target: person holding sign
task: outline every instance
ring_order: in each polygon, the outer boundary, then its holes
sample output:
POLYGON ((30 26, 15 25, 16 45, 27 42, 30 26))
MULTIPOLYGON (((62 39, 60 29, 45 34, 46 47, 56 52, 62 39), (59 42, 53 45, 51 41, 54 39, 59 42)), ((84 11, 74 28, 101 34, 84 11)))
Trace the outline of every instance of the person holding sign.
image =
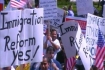
POLYGON ((46 32, 46 36, 44 36, 44 55, 45 55, 47 47, 50 46, 52 46, 55 50, 56 55, 55 53, 54 58, 55 60, 57 55, 57 54, 61 49, 60 43, 58 39, 57 38, 57 32, 54 28, 53 30, 52 28, 51 33, 47 30, 46 32))

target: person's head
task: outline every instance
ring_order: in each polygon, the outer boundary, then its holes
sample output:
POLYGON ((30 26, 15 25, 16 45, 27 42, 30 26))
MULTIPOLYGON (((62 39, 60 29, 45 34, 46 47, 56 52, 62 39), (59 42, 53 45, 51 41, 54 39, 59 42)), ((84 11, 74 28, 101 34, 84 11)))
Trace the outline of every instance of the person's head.
POLYGON ((53 30, 52 28, 51 33, 52 40, 55 40, 57 37, 57 32, 54 28, 53 30))
POLYGON ((46 51, 47 56, 49 60, 53 58, 54 57, 54 53, 55 49, 51 46, 49 46, 46 51))
POLYGON ((72 5, 69 5, 68 10, 72 10, 72 5))
POLYGON ((49 65, 47 57, 43 57, 43 61, 41 63, 41 67, 40 65, 41 70, 48 70, 49 65))

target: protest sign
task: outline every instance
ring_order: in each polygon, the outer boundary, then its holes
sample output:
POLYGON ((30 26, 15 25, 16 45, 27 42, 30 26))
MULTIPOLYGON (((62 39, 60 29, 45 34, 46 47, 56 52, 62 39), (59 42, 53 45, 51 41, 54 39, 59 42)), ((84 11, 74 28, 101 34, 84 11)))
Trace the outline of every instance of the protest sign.
POLYGON ((76 17, 69 17, 71 16, 67 17, 66 16, 65 21, 74 20, 78 22, 82 30, 82 32, 85 36, 86 29, 86 26, 87 22, 86 18, 76 17))
POLYGON ((100 18, 96 16, 89 14, 88 13, 87 20, 86 33, 86 40, 87 46, 90 51, 92 58, 95 58, 95 54, 97 46, 98 34, 99 24, 100 26, 99 22, 101 22, 99 20, 100 18))
POLYGON ((51 18, 50 24, 51 26, 56 27, 58 27, 61 23, 62 25, 62 22, 64 14, 64 10, 59 8, 57 8, 57 16, 52 19, 51 18))
POLYGON ((42 8, 44 8, 44 20, 52 19, 57 16, 57 0, 39 0, 39 6, 42 8))
POLYGON ((93 1, 91 0, 76 0, 77 13, 79 15, 84 15, 88 13, 89 13, 93 14, 94 12, 93 1))
POLYGON ((81 29, 79 25, 78 27, 78 31, 76 35, 75 41, 74 42, 76 46, 76 48, 80 57, 81 57, 82 62, 85 68, 85 70, 90 70, 91 67, 93 63, 93 60, 91 56, 90 57, 90 52, 87 48, 86 43, 86 39, 85 41, 84 36, 81 32, 81 29))
POLYGON ((103 11, 103 16, 105 19, 105 6, 104 4, 103 11))
POLYGON ((22 11, 21 10, 9 11, 5 11, 0 13, 0 18, 1 16, 0 21, 1 21, 0 24, 0 47, 1 45, 0 50, 0 68, 5 67, 11 66, 14 65, 18 65, 27 63, 36 62, 40 62, 42 61, 43 47, 43 9, 41 8, 37 8, 39 9, 26 9, 22 11), (12 14, 12 18, 11 16, 12 14))
POLYGON ((78 23, 75 21, 68 21, 66 22, 65 22, 59 26, 59 30, 61 35, 61 39, 64 47, 67 58, 68 58, 72 57, 76 55, 76 49, 74 43, 76 33, 78 29, 78 23))

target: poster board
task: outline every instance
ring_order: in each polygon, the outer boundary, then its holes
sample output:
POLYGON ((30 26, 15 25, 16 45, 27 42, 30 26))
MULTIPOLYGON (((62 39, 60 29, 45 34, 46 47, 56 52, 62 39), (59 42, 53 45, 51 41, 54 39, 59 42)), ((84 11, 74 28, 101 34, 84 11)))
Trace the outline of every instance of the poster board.
POLYGON ((69 21, 65 22, 59 26, 59 29, 61 36, 62 43, 64 47, 67 58, 68 58, 72 57, 76 55, 76 50, 74 42, 76 34, 76 33, 78 30, 78 23, 74 21, 69 21))
POLYGON ((14 65, 18 65, 27 63, 36 62, 40 62, 42 61, 43 47, 43 9, 41 8, 37 8, 39 9, 27 9, 20 11, 22 10, 8 11, 2 11, 0 14, 0 18, 1 16, 0 21, 1 21, 0 24, 0 47, 1 45, 0 54, 0 68, 7 67, 14 65), (13 16, 10 19, 10 17, 12 14, 13 16))
POLYGON ((39 6, 40 8, 44 8, 44 20, 52 19, 57 16, 57 0, 39 0, 39 6))
POLYGON ((87 15, 85 14, 89 13, 93 14, 94 12, 93 1, 91 0, 76 0, 77 13, 79 15, 87 15))

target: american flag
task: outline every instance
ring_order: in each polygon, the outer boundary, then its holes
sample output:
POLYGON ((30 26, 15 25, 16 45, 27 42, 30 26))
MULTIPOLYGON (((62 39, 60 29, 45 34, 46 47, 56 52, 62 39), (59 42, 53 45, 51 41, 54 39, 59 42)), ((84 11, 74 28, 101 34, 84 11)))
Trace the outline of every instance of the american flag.
POLYGON ((105 56, 104 52, 105 53, 104 41, 104 37, 101 31, 99 30, 98 38, 97 47, 96 55, 95 66, 101 70, 104 70, 103 62, 104 60, 104 54, 105 56))
POLYGON ((67 59, 66 70, 73 70, 74 67, 76 63, 76 58, 74 57, 69 58, 67 59))
POLYGON ((10 0, 11 6, 11 7, 18 8, 23 8, 26 4, 26 0, 10 0))

